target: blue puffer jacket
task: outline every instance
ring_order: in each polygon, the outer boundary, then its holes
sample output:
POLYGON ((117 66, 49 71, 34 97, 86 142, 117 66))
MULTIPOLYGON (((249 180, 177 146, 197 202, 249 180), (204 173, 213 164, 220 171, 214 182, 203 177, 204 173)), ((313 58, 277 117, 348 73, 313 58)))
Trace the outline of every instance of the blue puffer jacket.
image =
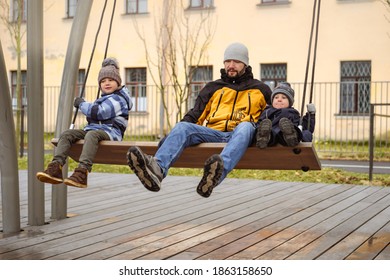
POLYGON ((84 128, 85 131, 94 130, 104 130, 109 135, 111 140, 116 141, 122 141, 124 133, 127 127, 129 112, 133 106, 128 89, 124 86, 111 94, 104 94, 93 102, 82 102, 79 107, 80 111, 87 117, 88 124, 84 128))

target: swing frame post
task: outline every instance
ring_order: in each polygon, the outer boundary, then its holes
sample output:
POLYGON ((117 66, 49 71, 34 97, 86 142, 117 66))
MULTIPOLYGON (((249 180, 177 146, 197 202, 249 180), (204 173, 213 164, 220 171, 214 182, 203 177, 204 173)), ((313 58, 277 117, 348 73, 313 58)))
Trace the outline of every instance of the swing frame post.
POLYGON ((43 137, 44 133, 43 124, 43 99, 44 86, 43 63, 43 0, 31 1, 28 6, 27 27, 27 63, 28 67, 27 76, 27 91, 28 105, 27 109, 28 121, 28 200, 28 224, 34 226, 43 225, 45 222, 45 207, 43 182, 36 180, 36 172, 42 170, 44 159, 44 141, 43 137))
MULTIPOLYGON (((73 105, 73 99, 81 55, 83 40, 79 39, 85 37, 89 16, 93 2, 92 0, 86 0, 82 1, 78 1, 75 17, 74 17, 67 50, 62 79, 60 93, 58 110, 55 134, 57 138, 64 131, 69 128, 71 121, 73 105)), ((63 184, 52 186, 52 219, 63 219, 67 217, 67 187, 63 184)), ((67 175, 68 168, 67 163, 63 168, 63 173, 67 175)))

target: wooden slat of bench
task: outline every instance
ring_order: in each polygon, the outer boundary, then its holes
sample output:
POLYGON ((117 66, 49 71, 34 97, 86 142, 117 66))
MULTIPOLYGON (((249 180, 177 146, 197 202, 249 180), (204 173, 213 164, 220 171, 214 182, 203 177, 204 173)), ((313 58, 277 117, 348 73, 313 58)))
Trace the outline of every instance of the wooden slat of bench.
MULTIPOLYGON (((286 147, 280 145, 263 149, 259 149, 254 146, 248 148, 246 153, 237 165, 236 169, 298 170, 321 170, 321 165, 315 150, 311 143, 300 143, 296 148, 286 147)), ((95 164, 106 164, 127 165, 126 154, 130 146, 137 146, 141 148, 144 153, 151 155, 156 154, 158 142, 128 141, 100 141, 99 148, 94 160, 95 164)), ((213 154, 220 154, 226 143, 203 143, 195 146, 186 148, 180 157, 172 167, 195 168, 203 168, 205 160, 213 154)), ((84 141, 81 140, 72 146, 69 156, 74 160, 78 162, 84 141)), ((52 139, 52 145, 57 145, 58 139, 52 139)))

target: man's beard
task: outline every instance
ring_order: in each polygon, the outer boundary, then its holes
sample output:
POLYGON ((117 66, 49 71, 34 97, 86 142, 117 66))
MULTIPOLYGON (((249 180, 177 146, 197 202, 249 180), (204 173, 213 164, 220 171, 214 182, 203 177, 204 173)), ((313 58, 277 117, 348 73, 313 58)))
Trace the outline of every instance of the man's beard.
POLYGON ((238 72, 234 70, 233 72, 229 71, 229 68, 227 72, 228 77, 233 78, 239 77, 243 75, 245 72, 245 68, 244 68, 239 72, 238 72))

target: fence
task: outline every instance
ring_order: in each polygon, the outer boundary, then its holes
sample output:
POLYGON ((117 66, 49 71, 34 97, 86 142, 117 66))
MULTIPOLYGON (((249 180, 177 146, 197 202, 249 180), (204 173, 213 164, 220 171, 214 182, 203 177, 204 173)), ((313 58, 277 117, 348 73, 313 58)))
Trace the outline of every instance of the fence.
MULTIPOLYGON (((359 93, 359 86, 356 82, 352 83, 326 82, 313 84, 313 93, 310 98, 311 88, 310 84, 305 91, 303 83, 291 83, 295 91, 295 100, 294 107, 300 111, 304 108, 303 113, 307 109, 301 105, 306 90, 304 106, 311 100, 316 106, 316 124, 314 136, 315 146, 320 155, 328 157, 333 155, 342 156, 360 156, 368 158, 369 154, 370 128, 370 103, 385 104, 390 104, 389 82, 368 82, 369 91, 367 95, 359 93), (340 93, 345 88, 351 88, 358 91, 350 93, 340 93), (345 111, 345 107, 353 109, 345 111)), ((138 111, 133 110, 130 115, 128 128, 125 135, 127 139, 156 141, 169 132, 168 121, 173 125, 176 121, 177 110, 171 86, 167 88, 165 95, 167 110, 165 114, 161 100, 161 94, 156 86, 147 86, 146 97, 138 97, 134 102, 138 111)), ((372 133, 375 139, 373 151, 375 157, 390 158, 390 111, 390 106, 376 106, 372 125, 372 133)), ((48 139, 54 136, 59 98, 60 87, 46 87, 44 91, 44 130, 49 135, 48 139)), ((94 100, 98 91, 96 87, 86 87, 85 94, 85 100, 94 100)), ((86 118, 79 112, 75 123, 76 127, 84 127, 86 118)), ((49 142, 44 145, 48 149, 52 148, 49 142)), ((364 87, 367 88, 367 81, 364 87)), ((25 123, 27 114, 25 115, 25 123)), ((27 127, 26 123, 23 127, 27 127)))

